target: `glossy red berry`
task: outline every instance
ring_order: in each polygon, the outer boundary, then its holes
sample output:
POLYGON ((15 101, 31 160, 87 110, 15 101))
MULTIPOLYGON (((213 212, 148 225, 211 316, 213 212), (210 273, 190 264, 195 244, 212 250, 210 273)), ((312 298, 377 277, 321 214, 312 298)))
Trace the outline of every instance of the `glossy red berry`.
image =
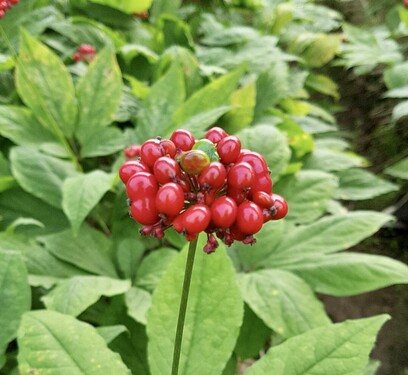
POLYGON ((160 145, 160 140, 156 139, 150 139, 146 141, 145 141, 141 147, 141 151, 140 155, 141 159, 147 166, 152 167, 157 159, 163 156, 162 151, 162 149, 160 145))
POLYGON ((142 162, 134 160, 128 160, 130 161, 125 161, 121 166, 119 170, 119 175, 123 183, 126 184, 132 175, 133 176, 135 173, 140 172, 150 172, 147 166, 145 166, 142 162))
POLYGON ((225 168, 223 164, 219 162, 211 162, 201 173, 199 176, 198 181, 200 185, 202 191, 207 191, 211 189, 216 190, 220 189, 224 185, 226 181, 227 173, 225 168))
POLYGON ((251 194, 253 194, 258 191, 262 191, 268 194, 271 194, 273 185, 270 177, 269 172, 263 172, 265 173, 257 174, 251 186, 251 194))
POLYGON ((176 154, 176 147, 174 143, 170 140, 166 139, 161 139, 160 142, 161 151, 163 156, 168 156, 172 158, 174 158, 176 154))
POLYGON ((238 190, 243 190, 249 188, 253 184, 255 176, 252 166, 248 163, 244 162, 240 162, 233 165, 229 170, 227 179, 229 187, 238 190))
POLYGON ((227 192, 227 196, 231 197, 234 201, 238 204, 242 203, 247 197, 247 191, 242 189, 235 189, 230 186, 228 186, 227 192))
POLYGON ((176 129, 172 134, 170 138, 170 140, 174 143, 176 147, 182 151, 187 151, 191 150, 195 143, 195 139, 193 135, 188 130, 182 129, 176 129))
POLYGON ((272 194, 272 198, 274 202, 274 206, 276 210, 276 214, 272 216, 272 220, 278 220, 283 218, 287 215, 288 209, 288 205, 285 199, 280 195, 276 194, 272 194))
POLYGON ((217 145, 217 151, 222 163, 227 165, 235 162, 240 154, 241 148, 241 144, 239 138, 235 136, 227 136, 220 141, 217 145))
POLYGON ((155 200, 154 196, 146 196, 141 198, 134 200, 131 205, 130 210, 131 215, 134 220, 143 225, 152 225, 160 220, 158 211, 155 205, 155 200))
POLYGON ((124 151, 125 157, 128 159, 132 159, 136 157, 140 157, 141 151, 141 146, 139 145, 132 145, 127 147, 126 147, 124 151))
POLYGON ((262 227, 264 221, 262 211, 260 207, 256 204, 249 201, 245 201, 238 206, 237 218, 236 223, 238 228, 242 233, 247 234, 254 234, 258 232, 262 227))
POLYGON ((168 216, 173 217, 180 213, 184 205, 184 192, 180 185, 171 182, 165 184, 159 188, 155 199, 156 207, 159 212, 168 216))
POLYGON ((186 209, 186 210, 182 215, 182 222, 183 230, 190 234, 197 234, 205 230, 209 224, 211 219, 211 213, 209 207, 203 204, 196 204, 186 209))
POLYGON ((225 130, 219 127, 211 127, 206 133, 205 138, 209 140, 213 143, 216 144, 222 140, 224 138, 228 136, 228 135, 225 131, 225 130))
POLYGON ((231 197, 225 196, 221 196, 215 200, 211 206, 211 219, 214 225, 217 227, 224 229, 231 227, 236 220, 238 207, 235 201, 231 197))
POLYGON ((181 168, 185 172, 190 175, 198 175, 210 164, 210 160, 208 156, 204 151, 198 150, 191 150, 182 154, 179 159, 181 168))
POLYGON ((167 157, 159 157, 155 162, 153 168, 153 172, 159 184, 164 184, 168 182, 175 182, 181 178, 181 172, 180 168, 178 164, 174 159, 167 157))
POLYGON ((158 184, 153 174, 145 172, 138 172, 131 176, 126 185, 126 190, 128 198, 132 201, 139 199, 143 197, 148 197, 154 199, 158 190, 158 184))
POLYGON ((241 149, 241 152, 237 160, 236 159, 236 163, 245 162, 249 163, 253 168, 255 174, 257 175, 268 172, 269 173, 267 164, 264 158, 259 153, 252 151, 246 151, 243 153, 241 149))
POLYGON ((273 206, 274 202, 271 195, 263 191, 257 191, 252 194, 252 201, 262 208, 270 208, 273 206))

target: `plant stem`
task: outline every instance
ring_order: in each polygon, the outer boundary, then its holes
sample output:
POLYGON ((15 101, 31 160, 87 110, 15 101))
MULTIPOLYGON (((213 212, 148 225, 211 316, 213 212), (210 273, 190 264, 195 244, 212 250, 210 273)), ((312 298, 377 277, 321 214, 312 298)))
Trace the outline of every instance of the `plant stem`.
POLYGON ((173 360, 172 369, 171 375, 178 375, 179 363, 180 362, 181 348, 185 320, 190 286, 197 243, 198 238, 193 241, 191 241, 189 246, 186 263, 182 292, 179 311, 176 333, 173 356, 173 360))

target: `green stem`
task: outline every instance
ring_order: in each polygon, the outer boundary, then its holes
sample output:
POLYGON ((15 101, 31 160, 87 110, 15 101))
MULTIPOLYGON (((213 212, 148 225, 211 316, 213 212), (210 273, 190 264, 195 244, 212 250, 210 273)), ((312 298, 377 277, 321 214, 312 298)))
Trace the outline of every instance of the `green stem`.
POLYGON ((190 243, 186 263, 184 279, 182 292, 177 325, 175 341, 174 347, 173 358, 172 370, 171 375, 178 375, 179 366, 181 351, 182 339, 183 335, 186 312, 193 268, 197 244, 197 239, 191 242, 190 243))

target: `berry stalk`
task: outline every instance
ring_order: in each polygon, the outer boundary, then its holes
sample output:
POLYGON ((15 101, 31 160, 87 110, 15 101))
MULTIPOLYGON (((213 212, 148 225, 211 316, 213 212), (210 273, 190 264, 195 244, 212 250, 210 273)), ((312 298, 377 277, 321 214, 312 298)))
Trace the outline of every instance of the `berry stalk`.
POLYGON ((181 352, 181 348, 183 335, 186 312, 193 268, 195 255, 197 246, 197 239, 190 242, 188 252, 186 263, 183 285, 181 298, 176 332, 173 356, 172 370, 171 375, 178 375, 179 365, 181 352))

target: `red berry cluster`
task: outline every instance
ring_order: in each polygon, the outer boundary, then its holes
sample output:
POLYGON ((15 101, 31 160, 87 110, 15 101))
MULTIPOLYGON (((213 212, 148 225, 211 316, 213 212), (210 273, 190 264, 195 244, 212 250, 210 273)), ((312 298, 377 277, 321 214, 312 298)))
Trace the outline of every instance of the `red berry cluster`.
POLYGON ((96 54, 96 49, 94 46, 87 44, 81 44, 79 48, 77 50, 73 55, 73 60, 76 62, 83 60, 89 63, 90 62, 95 58, 96 54))
POLYGON ((207 253, 214 252, 218 245, 215 235, 229 246, 235 241, 241 241, 247 245, 255 242, 253 235, 259 231, 266 221, 282 219, 287 213, 288 207, 284 198, 277 194, 272 194, 272 182, 266 161, 259 153, 241 148, 240 140, 235 136, 229 135, 220 127, 213 127, 207 131, 205 139, 196 141, 194 137, 188 130, 180 129, 174 131, 170 139, 149 139, 141 145, 130 146, 124 150, 127 159, 120 168, 119 175, 126 187, 131 217, 142 225, 141 234, 160 238, 164 236, 164 231, 171 226, 190 241, 194 240, 200 232, 206 231, 208 240, 203 250, 207 253))
POLYGON ((19 0, 1 0, 0 3, 0 19, 4 17, 5 17, 7 10, 11 8, 15 5, 19 3, 19 0))

